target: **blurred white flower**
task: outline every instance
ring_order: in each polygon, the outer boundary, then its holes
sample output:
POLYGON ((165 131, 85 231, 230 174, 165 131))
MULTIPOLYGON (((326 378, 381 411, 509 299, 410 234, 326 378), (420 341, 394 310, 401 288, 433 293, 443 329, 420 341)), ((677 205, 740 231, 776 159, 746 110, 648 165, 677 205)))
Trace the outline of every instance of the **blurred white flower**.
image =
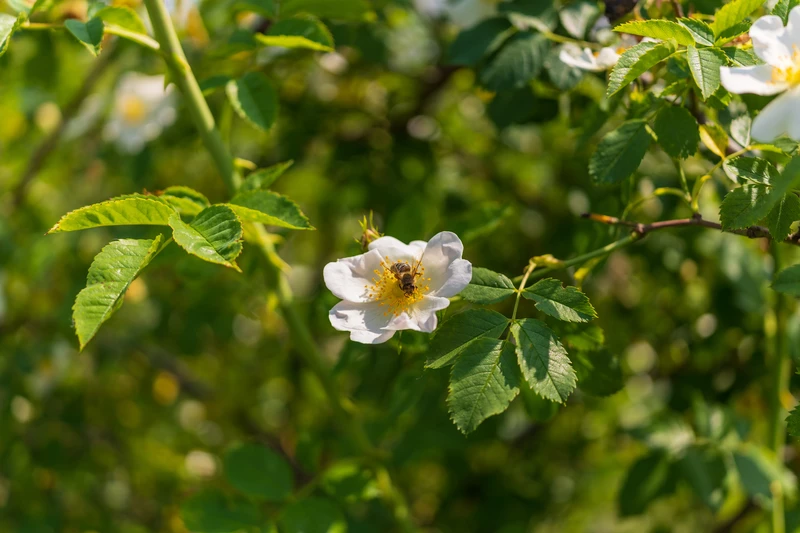
POLYGON ((436 312, 449 306, 448 298, 456 295, 467 286, 472 276, 472 264, 462 258, 463 244, 453 232, 441 232, 428 241, 413 241, 407 245, 395 238, 384 236, 370 243, 368 253, 328 263, 324 269, 324 280, 329 290, 343 300, 331 309, 329 317, 332 326, 341 331, 349 331, 351 340, 367 344, 383 343, 390 339, 396 331, 408 329, 431 333, 437 326, 436 312), (404 275, 407 283, 400 283, 404 275))
POLYGON ((414 7, 420 13, 431 18, 444 17, 455 25, 464 28, 474 25, 482 19, 492 15, 496 10, 495 2, 484 0, 413 0, 414 7))
POLYGON ((616 49, 611 47, 605 47, 598 51, 593 51, 589 48, 582 48, 575 44, 571 43, 567 43, 561 49, 559 55, 559 59, 564 63, 569 66, 583 70, 595 72, 601 72, 613 67, 617 62, 620 56, 616 49))
POLYGON ((111 116, 104 129, 104 139, 115 142, 120 151, 128 153, 139 153, 148 142, 158 137, 164 128, 172 124, 176 118, 175 104, 171 86, 165 90, 164 85, 164 77, 160 75, 150 76, 137 73, 128 73, 122 77, 115 93, 111 116))
POLYGON ((198 1, 196 0, 164 0, 165 5, 170 13, 175 24, 180 28, 184 28, 188 25, 192 11, 197 7, 198 1))
POLYGON ((759 18, 752 26, 749 32, 755 54, 767 64, 744 67, 721 67, 721 84, 730 92, 739 94, 746 93, 769 95, 784 93, 768 104, 754 119, 751 129, 751 137, 762 142, 770 142, 785 134, 795 140, 800 140, 800 5, 791 10, 786 28, 778 16, 770 15, 759 18))

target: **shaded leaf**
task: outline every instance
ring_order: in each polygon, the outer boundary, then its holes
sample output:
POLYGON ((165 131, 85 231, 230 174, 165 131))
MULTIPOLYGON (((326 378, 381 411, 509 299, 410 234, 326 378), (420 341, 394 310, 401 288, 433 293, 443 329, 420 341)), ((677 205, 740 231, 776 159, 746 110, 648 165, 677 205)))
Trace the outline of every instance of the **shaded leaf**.
POLYGON ((675 52, 676 48, 673 42, 644 42, 631 47, 622 54, 611 72, 606 95, 610 97, 625 87, 651 68, 667 58, 675 52))
POLYGON ((721 222, 724 230, 744 228, 754 224, 768 215, 772 209, 788 192, 800 185, 800 158, 795 157, 787 165, 782 172, 771 180, 771 187, 759 184, 745 185, 728 193, 721 204, 720 213, 721 222))
POLYGON ((286 197, 274 192, 263 190, 252 190, 237 194, 228 205, 239 217, 243 221, 263 223, 269 225, 301 230, 310 230, 315 229, 310 224, 307 218, 293 201, 286 197))
POLYGON ((469 302, 487 305, 499 302, 515 293, 516 289, 510 279, 503 275, 484 268, 474 267, 472 278, 468 285, 459 295, 469 302))
POLYGON ((784 240, 789 233, 792 223, 800 219, 800 199, 793 193, 788 193, 773 207, 766 219, 766 225, 773 239, 777 241, 784 240))
POLYGON ((107 201, 80 208, 65 214, 47 233, 74 231, 98 227, 128 225, 168 225, 170 217, 176 212, 168 204, 153 196, 131 195, 114 198, 107 201))
POLYGON ((675 488, 675 481, 671 471, 671 466, 668 455, 662 450, 652 452, 636 461, 628 471, 619 493, 618 500, 620 515, 624 517, 636 515, 643 513, 653 500, 659 497, 673 492, 675 488))
POLYGON ((628 178, 637 170, 651 143, 651 137, 647 130, 647 123, 643 120, 632 120, 624 123, 619 127, 605 135, 592 155, 589 164, 589 172, 594 182, 598 184, 617 184, 628 178))
POLYGON ((248 502, 240 500, 229 500, 220 491, 213 489, 208 489, 191 496, 181 504, 181 517, 186 528, 192 532, 213 533, 233 533, 248 527, 254 527, 262 525, 263 519, 261 514, 255 506, 248 502))
POLYGON ((545 398, 563 404, 576 387, 577 375, 572 367, 566 351, 555 335, 543 322, 532 319, 524 319, 514 322, 511 326, 511 333, 515 339, 518 362, 525 378, 535 392, 545 398))
POLYGON ((277 93, 266 75, 259 72, 248 72, 239 79, 229 81, 226 86, 226 90, 230 103, 241 117, 256 127, 266 131, 270 129, 277 117, 278 101, 277 93))
POLYGON ((121 305, 123 296, 132 282, 160 251, 162 236, 160 235, 152 240, 144 240, 126 239, 115 241, 105 246, 95 257, 88 273, 86 287, 77 295, 73 310, 73 319, 81 350, 93 338, 104 322, 108 320, 121 305))
POLYGON ((572 359, 580 389, 589 394, 602 397, 612 395, 620 391, 624 386, 623 375, 618 357, 614 356, 610 351, 604 349, 590 352, 582 351, 573 354, 572 359))
POLYGON ((340 20, 349 20, 356 21, 365 19, 372 13, 369 0, 337 0, 333 2, 329 0, 282 0, 280 7, 281 16, 291 16, 301 13, 312 15, 321 18, 328 18, 340 20))
POLYGON ((472 27, 461 31, 449 47, 447 55, 447 64, 455 65, 474 66, 484 57, 494 52, 511 33, 512 25, 506 18, 498 17, 484 20, 472 27))
POLYGON ((790 436, 796 437, 800 437, 800 406, 796 406, 789 414, 786 419, 787 427, 787 431, 790 436))
POLYGON ((777 463, 771 452, 751 444, 746 444, 732 454, 742 487, 748 495, 759 500, 768 502, 772 500, 771 484, 776 481, 783 485, 784 492, 790 499, 795 490, 795 479, 793 474, 777 463))
POLYGON ((682 458, 678 461, 677 465, 683 477, 703 502, 715 512, 719 510, 725 498, 726 491, 725 480, 727 473, 727 467, 721 454, 711 449, 706 449, 695 446, 686 449, 682 458))
POLYGON ((182 221, 178 213, 173 213, 169 220, 169 224, 173 230, 173 237, 176 243, 189 253, 206 261, 230 267, 239 270, 235 260, 242 251, 242 228, 241 223, 231 208, 223 205, 216 205, 205 209, 201 212, 188 224, 182 221))
POLYGON ((64 22, 64 25, 69 32, 95 56, 99 54, 101 47, 104 30, 104 25, 102 20, 98 18, 93 18, 85 22, 75 19, 69 19, 64 22))
POLYGON ((495 311, 484 309, 469 309, 450 317, 438 327, 431 342, 425 366, 427 368, 440 368, 452 363, 453 359, 480 338, 498 338, 505 330, 509 321, 506 317, 495 311))
POLYGON ((536 302, 537 309, 560 320, 571 322, 586 322, 597 317, 596 313, 587 296, 575 287, 563 287, 561 281, 551 278, 539 281, 523 291, 522 296, 536 302))
POLYGON ((601 13, 599 8, 597 2, 589 0, 578 0, 568 4, 559 10, 559 18, 563 27, 567 30, 567 32, 578 39, 583 39, 591 28, 592 24, 600 17, 601 13))
POLYGON ((283 511, 279 519, 280 532, 285 533, 344 533, 347 529, 346 522, 340 510, 330 501, 324 498, 310 497, 289 504, 283 511))
POLYGON ((775 291, 798 297, 800 297, 800 264, 796 264, 784 269, 777 273, 774 278, 773 282, 771 286, 775 291))
POLYGON ((25 18, 22 14, 18 17, 3 13, 0 13, 0 57, 6 52, 13 34, 18 28, 21 23, 25 18))
POLYGON ((265 446, 254 444, 244 444, 228 451, 224 458, 224 468, 227 479, 234 487, 249 496, 269 501, 283 501, 292 493, 294 482, 291 468, 284 458, 265 446))
POLYGON ((700 140, 699 127, 697 121, 686 108, 674 106, 667 106, 657 113, 653 128, 657 136, 659 145, 673 158, 686 158, 696 153, 700 140))
POLYGON ((263 189, 268 189, 278 178, 282 176, 287 169, 291 167, 294 162, 292 159, 288 161, 279 163, 263 169, 258 169, 247 176, 240 188, 240 192, 263 189))
POLYGON ((700 89, 703 99, 706 100, 712 96, 720 87, 720 68, 728 64, 725 54, 719 50, 712 48, 697 48, 693 46, 687 46, 687 58, 691 73, 695 82, 700 89))
POLYGON ((513 360, 514 349, 511 344, 497 339, 481 338, 468 346, 461 354, 453 367, 447 401, 452 419, 460 431, 466 434, 475 430, 482 421, 489 417, 505 411, 510 403, 519 392, 518 373, 513 360))
POLYGON ((513 89, 522 87, 532 80, 537 77, 544 63, 544 59, 549 45, 548 41, 540 33, 528 31, 515 34, 507 40, 499 51, 492 56, 480 72, 479 77, 481 84, 490 90, 497 91, 513 89))

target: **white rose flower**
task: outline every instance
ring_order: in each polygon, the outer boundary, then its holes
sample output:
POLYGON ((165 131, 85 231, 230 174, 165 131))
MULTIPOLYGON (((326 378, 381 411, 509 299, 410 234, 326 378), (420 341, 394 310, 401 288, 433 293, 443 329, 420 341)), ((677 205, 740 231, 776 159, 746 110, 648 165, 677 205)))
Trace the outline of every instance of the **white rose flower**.
POLYGON ((613 67, 619 59, 620 55, 615 48, 609 47, 605 47, 598 51, 593 51, 589 48, 583 48, 573 43, 567 43, 561 49, 559 55, 559 59, 568 66, 591 72, 599 72, 607 70, 613 67))
POLYGON ((436 311, 446 308, 450 303, 448 298, 456 295, 467 286, 472 276, 472 264, 462 258, 463 244, 453 232, 440 232, 429 241, 413 241, 407 245, 395 238, 386 236, 377 239, 369 244, 369 251, 364 254, 339 260, 326 265, 323 272, 325 284, 332 293, 343 300, 330 310, 329 319, 334 328, 341 331, 349 331, 351 340, 367 344, 383 343, 390 339, 396 331, 409 329, 431 333, 437 326, 436 311), (404 289, 395 271, 411 276, 404 289))
POLYGON ((768 104, 754 119, 751 130, 751 137, 762 142, 770 142, 785 134, 795 140, 800 140, 800 7, 794 7, 789 15, 788 23, 785 28, 779 16, 770 15, 759 18, 752 26, 749 33, 755 54, 767 64, 744 67, 721 67, 721 84, 730 92, 739 94, 748 93, 763 95, 772 95, 784 93, 768 104))
POLYGON ((175 104, 171 86, 165 91, 163 75, 149 76, 137 73, 127 73, 122 77, 115 93, 112 113, 103 133, 106 140, 115 142, 120 151, 133 154, 140 152, 148 142, 158 137, 164 128, 172 124, 176 118, 175 104))

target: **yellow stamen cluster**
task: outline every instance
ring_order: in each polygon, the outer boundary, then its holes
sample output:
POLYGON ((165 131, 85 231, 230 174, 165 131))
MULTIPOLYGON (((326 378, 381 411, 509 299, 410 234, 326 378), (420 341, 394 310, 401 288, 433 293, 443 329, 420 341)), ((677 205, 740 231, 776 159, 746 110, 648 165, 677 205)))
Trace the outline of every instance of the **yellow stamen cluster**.
POLYGON ((126 95, 121 98, 120 105, 121 114, 124 121, 133 125, 140 124, 146 118, 147 112, 146 106, 142 99, 134 95, 126 95))
MULTIPOLYGON (((391 261, 387 255, 381 263, 380 268, 373 271, 374 275, 371 285, 365 285, 369 298, 380 303, 380 306, 385 306, 384 316, 392 315, 397 316, 408 311, 414 303, 419 302, 430 289, 427 283, 431 278, 424 278, 424 268, 421 264, 416 270, 415 289, 408 294, 403 291, 400 280, 390 268, 398 262, 391 261)), ((410 265, 407 261, 399 261, 410 266, 412 274, 414 265, 410 265)))
POLYGON ((773 83, 786 83, 790 85, 796 85, 800 84, 800 50, 796 44, 793 48, 792 61, 792 65, 785 67, 773 67, 772 74, 772 79, 773 83))

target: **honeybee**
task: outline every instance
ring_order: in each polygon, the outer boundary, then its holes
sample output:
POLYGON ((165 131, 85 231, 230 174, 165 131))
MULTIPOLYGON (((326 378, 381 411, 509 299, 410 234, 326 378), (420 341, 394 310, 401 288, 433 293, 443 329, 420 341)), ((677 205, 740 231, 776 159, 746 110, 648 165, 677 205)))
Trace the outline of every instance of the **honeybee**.
POLYGON ((418 277, 422 275, 418 270, 421 264, 422 256, 413 268, 407 262, 397 262, 392 265, 389 270, 393 273, 396 278, 401 289, 404 293, 406 297, 412 296, 415 292, 417 288, 416 282, 418 277))

